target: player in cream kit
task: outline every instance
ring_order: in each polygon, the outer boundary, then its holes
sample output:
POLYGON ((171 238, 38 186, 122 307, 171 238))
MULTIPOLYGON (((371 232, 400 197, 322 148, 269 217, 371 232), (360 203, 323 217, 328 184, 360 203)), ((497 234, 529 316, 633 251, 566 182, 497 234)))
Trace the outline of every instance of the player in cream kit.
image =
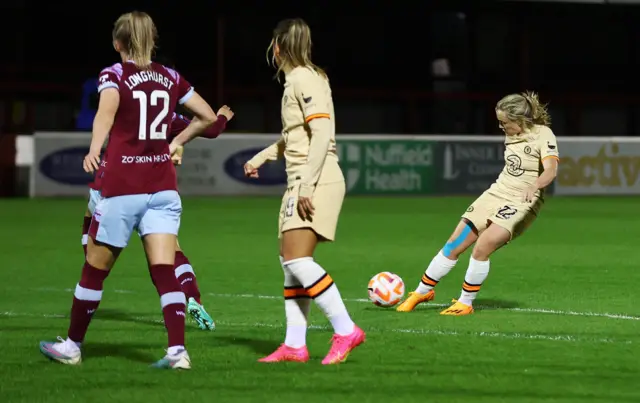
POLYGON ((280 261, 284 274, 284 292, 287 327, 285 341, 274 353, 259 360, 263 362, 276 362, 287 361, 306 362, 309 358, 306 342, 307 319, 312 298, 330 321, 335 331, 331 347, 322 364, 334 364, 343 362, 351 351, 365 340, 365 334, 350 318, 337 287, 329 275, 312 257, 318 242, 334 241, 339 216, 345 194, 345 181, 338 163, 335 138, 335 117, 330 85, 325 72, 311 62, 311 31, 302 19, 289 19, 280 22, 275 29, 269 49, 272 63, 277 69, 278 78, 283 74, 285 79, 281 110, 283 128, 281 138, 275 143, 259 153, 245 164, 245 175, 258 178, 258 169, 267 161, 285 157, 288 182, 282 201, 279 218, 280 261))
POLYGON ((474 245, 459 300, 454 300, 454 304, 440 313, 444 315, 466 315, 474 312, 473 303, 490 270, 490 256, 497 250, 522 234, 538 216, 544 203, 546 189, 556 178, 559 160, 559 153, 556 138, 550 128, 550 119, 545 105, 541 104, 536 93, 509 94, 497 103, 495 112, 501 129, 505 134, 504 168, 495 183, 468 207, 457 227, 443 248, 433 259, 423 275, 418 287, 396 310, 402 312, 411 312, 418 304, 433 300, 435 296, 434 286, 456 266, 459 255, 472 245, 474 245))
POLYGON ((165 326, 168 332, 168 347, 166 356, 153 365, 158 368, 189 369, 191 365, 185 346, 185 296, 174 274, 175 247, 182 209, 181 201, 177 191, 177 179, 171 156, 178 148, 177 138, 189 139, 202 132, 216 121, 216 115, 208 104, 196 93, 191 85, 174 70, 150 61, 157 34, 153 20, 144 12, 133 12, 122 15, 115 23, 112 34, 114 49, 120 53, 122 62, 104 69, 99 76, 99 106, 94 120, 90 150, 83 163, 85 171, 92 173, 99 169, 101 149, 109 135, 101 187, 102 198, 97 203, 90 226, 85 263, 74 294, 68 337, 57 342, 40 342, 40 351, 51 360, 73 365, 81 363, 81 346, 93 315, 98 308, 102 296, 103 284, 121 251, 127 244, 132 232, 137 229, 142 238, 151 277, 160 297, 165 326), (197 116, 170 145, 166 140, 175 108, 179 102, 197 116))

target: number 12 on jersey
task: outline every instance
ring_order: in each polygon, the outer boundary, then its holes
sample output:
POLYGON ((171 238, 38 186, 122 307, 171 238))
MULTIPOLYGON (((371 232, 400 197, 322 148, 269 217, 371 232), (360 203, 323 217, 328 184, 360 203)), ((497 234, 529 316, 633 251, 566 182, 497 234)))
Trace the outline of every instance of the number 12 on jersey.
POLYGON ((147 128, 148 126, 150 140, 166 140, 167 136, 168 123, 161 124, 168 114, 169 109, 170 97, 168 92, 163 90, 155 90, 151 92, 150 97, 143 91, 133 91, 131 96, 139 101, 139 140, 147 140, 147 128), (157 115, 150 125, 148 125, 148 105, 153 106, 158 106, 160 101, 162 101, 162 109, 157 115))

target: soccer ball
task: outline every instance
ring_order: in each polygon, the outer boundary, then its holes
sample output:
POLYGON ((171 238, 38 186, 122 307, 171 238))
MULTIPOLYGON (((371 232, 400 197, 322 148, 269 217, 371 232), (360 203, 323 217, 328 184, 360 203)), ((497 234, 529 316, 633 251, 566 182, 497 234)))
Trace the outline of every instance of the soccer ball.
POLYGON ((405 291, 404 283, 400 276, 390 272, 382 272, 375 275, 368 283, 368 292, 369 298, 375 305, 383 307, 390 307, 396 305, 403 298, 405 291))

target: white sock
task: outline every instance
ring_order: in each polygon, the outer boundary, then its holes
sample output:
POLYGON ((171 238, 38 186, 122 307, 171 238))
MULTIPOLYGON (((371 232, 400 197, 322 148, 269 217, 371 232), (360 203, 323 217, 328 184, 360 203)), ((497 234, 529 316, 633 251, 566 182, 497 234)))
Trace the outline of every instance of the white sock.
POLYGON ((183 346, 172 346, 167 349, 167 355, 175 355, 179 353, 180 351, 185 350, 185 347, 183 346))
POLYGON ((473 302, 475 299, 482 284, 486 279, 489 273, 490 267, 490 261, 479 261, 471 257, 469 263, 459 302, 467 305, 472 306, 473 302))
POLYGON ((284 265, 290 272, 305 288, 308 294, 323 312, 330 321, 336 334, 341 335, 349 335, 354 331, 355 325, 348 313, 337 287, 326 271, 310 257, 304 257, 285 262, 284 265))
POLYGON ((300 348, 306 345, 306 335, 308 323, 307 322, 311 304, 310 298, 306 295, 306 291, 302 285, 284 264, 284 259, 280 255, 280 262, 284 272, 285 304, 285 310, 287 323, 285 341, 285 345, 294 348, 300 348))
POLYGON ((422 278, 416 290, 417 293, 421 294, 425 294, 434 288, 441 279, 445 276, 455 267, 457 260, 452 260, 448 258, 440 251, 431 261, 422 278))

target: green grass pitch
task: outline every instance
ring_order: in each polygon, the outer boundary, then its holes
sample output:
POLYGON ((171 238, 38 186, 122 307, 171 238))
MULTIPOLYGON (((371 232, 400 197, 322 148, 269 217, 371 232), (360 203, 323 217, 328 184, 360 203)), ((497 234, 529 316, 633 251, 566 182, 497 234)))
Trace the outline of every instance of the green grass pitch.
POLYGON ((68 367, 47 361, 38 351, 38 341, 66 334, 71 297, 83 263, 80 230, 85 200, 0 200, 1 243, 0 294, 0 402, 8 402, 329 402, 512 402, 640 402, 640 307, 634 293, 640 280, 640 235, 637 198, 549 198, 538 220, 525 235, 493 256, 491 272, 479 296, 477 314, 465 317, 443 317, 437 313, 460 293, 469 254, 465 253, 452 273, 439 284, 435 302, 407 315, 376 307, 367 302, 366 283, 377 271, 394 271, 404 279, 408 290, 414 289, 431 257, 442 247, 472 198, 366 198, 350 197, 345 202, 336 243, 320 247, 316 258, 334 277, 355 321, 367 332, 367 342, 355 351, 343 366, 322 367, 319 362, 329 348, 330 331, 320 312, 314 307, 308 345, 313 359, 309 364, 260 365, 255 360, 273 350, 283 339, 282 275, 278 260, 276 229, 279 198, 185 198, 180 242, 196 270, 206 306, 218 324, 215 332, 203 332, 189 322, 186 343, 194 365, 189 372, 154 371, 147 366, 162 356, 167 344, 157 294, 152 286, 138 239, 134 236, 107 282, 103 302, 88 333, 81 367, 68 367))

